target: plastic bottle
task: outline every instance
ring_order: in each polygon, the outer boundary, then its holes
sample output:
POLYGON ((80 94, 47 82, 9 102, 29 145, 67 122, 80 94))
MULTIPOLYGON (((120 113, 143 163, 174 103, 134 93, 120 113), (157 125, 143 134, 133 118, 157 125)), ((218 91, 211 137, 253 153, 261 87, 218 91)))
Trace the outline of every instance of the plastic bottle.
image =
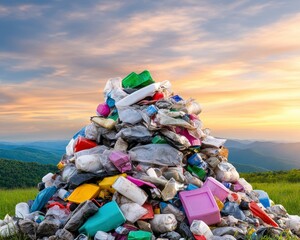
POLYGON ((45 184, 45 186, 46 188, 52 186, 53 181, 52 177, 55 175, 53 173, 49 173, 47 174, 42 178, 42 182, 46 183, 45 184))
POLYGON ((141 205, 143 205, 147 199, 148 195, 140 188, 136 186, 136 185, 128 180, 122 176, 120 176, 115 182, 112 186, 113 188, 124 196, 137 203, 141 205))
POLYGON ((62 198, 60 199, 65 200, 70 194, 71 193, 64 189, 59 189, 57 193, 59 198, 62 198))

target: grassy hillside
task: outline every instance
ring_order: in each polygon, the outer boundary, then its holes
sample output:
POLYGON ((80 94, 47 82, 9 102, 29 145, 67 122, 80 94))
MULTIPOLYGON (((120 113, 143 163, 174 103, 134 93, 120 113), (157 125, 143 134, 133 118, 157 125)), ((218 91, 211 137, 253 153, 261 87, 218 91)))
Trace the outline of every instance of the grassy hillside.
POLYGON ((37 183, 41 181, 41 178, 49 172, 53 172, 53 173, 57 170, 56 166, 50 165, 44 165, 36 163, 28 163, 19 161, 0 159, 0 189, 9 188, 26 188, 36 186, 37 183))

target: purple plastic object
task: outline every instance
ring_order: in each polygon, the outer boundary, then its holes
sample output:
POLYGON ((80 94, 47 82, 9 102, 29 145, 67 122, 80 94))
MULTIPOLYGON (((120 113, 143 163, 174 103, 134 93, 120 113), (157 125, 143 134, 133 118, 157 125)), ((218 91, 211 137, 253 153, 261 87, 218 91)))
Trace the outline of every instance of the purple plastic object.
POLYGON ((148 186, 152 188, 157 188, 155 185, 149 182, 148 182, 138 179, 135 178, 130 176, 127 176, 126 178, 133 183, 139 187, 143 186, 144 185, 148 186))
POLYGON ((109 106, 105 103, 101 103, 103 104, 99 104, 96 110, 99 115, 105 117, 106 117, 110 114, 110 110, 109 106))
POLYGON ((202 220, 208 225, 219 223, 221 220, 220 212, 216 202, 213 195, 208 187, 202 187, 196 190, 186 191, 182 191, 178 194, 182 203, 187 217, 190 225, 194 220, 202 220))
POLYGON ((212 177, 208 177, 204 183, 203 186, 204 188, 205 186, 207 187, 211 190, 212 194, 218 198, 223 202, 227 197, 229 193, 229 190, 221 183, 212 177))
POLYGON ((132 170, 132 166, 130 160, 129 155, 126 154, 120 151, 114 151, 110 153, 109 158, 109 159, 118 170, 122 173, 127 172, 125 171, 130 171, 132 170))

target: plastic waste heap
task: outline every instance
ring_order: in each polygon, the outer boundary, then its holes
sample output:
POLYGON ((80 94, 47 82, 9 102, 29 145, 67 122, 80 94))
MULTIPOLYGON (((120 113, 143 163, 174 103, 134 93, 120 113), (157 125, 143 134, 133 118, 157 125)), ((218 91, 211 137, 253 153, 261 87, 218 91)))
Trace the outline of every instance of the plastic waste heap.
POLYGON ((74 135, 66 147, 66 151, 57 166, 57 173, 48 173, 38 185, 39 192, 34 200, 17 204, 15 217, 6 216, 0 223, 0 236, 9 238, 18 233, 24 234, 29 239, 69 240, 102 239, 127 239, 131 240, 170 239, 174 240, 185 239, 259 239, 265 236, 300 236, 300 217, 288 214, 282 205, 272 203, 267 193, 261 190, 253 190, 251 185, 244 179, 240 177, 234 166, 228 162, 229 151, 224 145, 226 139, 214 138, 209 129, 204 129, 199 116, 202 110, 200 105, 193 99, 184 99, 171 91, 170 81, 156 82, 147 70, 139 74, 133 72, 124 78, 113 78, 108 80, 104 89, 104 101, 97 106, 95 116, 90 116, 90 122, 74 135))

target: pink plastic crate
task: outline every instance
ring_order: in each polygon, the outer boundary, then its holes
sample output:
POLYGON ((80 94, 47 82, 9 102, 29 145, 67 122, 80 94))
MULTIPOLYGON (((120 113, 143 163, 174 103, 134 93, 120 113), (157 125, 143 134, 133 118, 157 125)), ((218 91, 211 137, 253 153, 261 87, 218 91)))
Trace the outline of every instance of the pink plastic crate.
POLYGON ((229 190, 221 183, 212 177, 208 177, 205 182, 204 181, 203 187, 205 186, 209 188, 211 190, 212 194, 218 198, 223 202, 225 202, 224 201, 228 195, 229 194, 229 190))
POLYGON ((190 225, 194 220, 202 220, 208 225, 219 223, 221 220, 220 212, 212 193, 208 187, 203 187, 198 189, 189 191, 183 191, 179 193, 179 196, 184 208, 187 217, 190 225))

